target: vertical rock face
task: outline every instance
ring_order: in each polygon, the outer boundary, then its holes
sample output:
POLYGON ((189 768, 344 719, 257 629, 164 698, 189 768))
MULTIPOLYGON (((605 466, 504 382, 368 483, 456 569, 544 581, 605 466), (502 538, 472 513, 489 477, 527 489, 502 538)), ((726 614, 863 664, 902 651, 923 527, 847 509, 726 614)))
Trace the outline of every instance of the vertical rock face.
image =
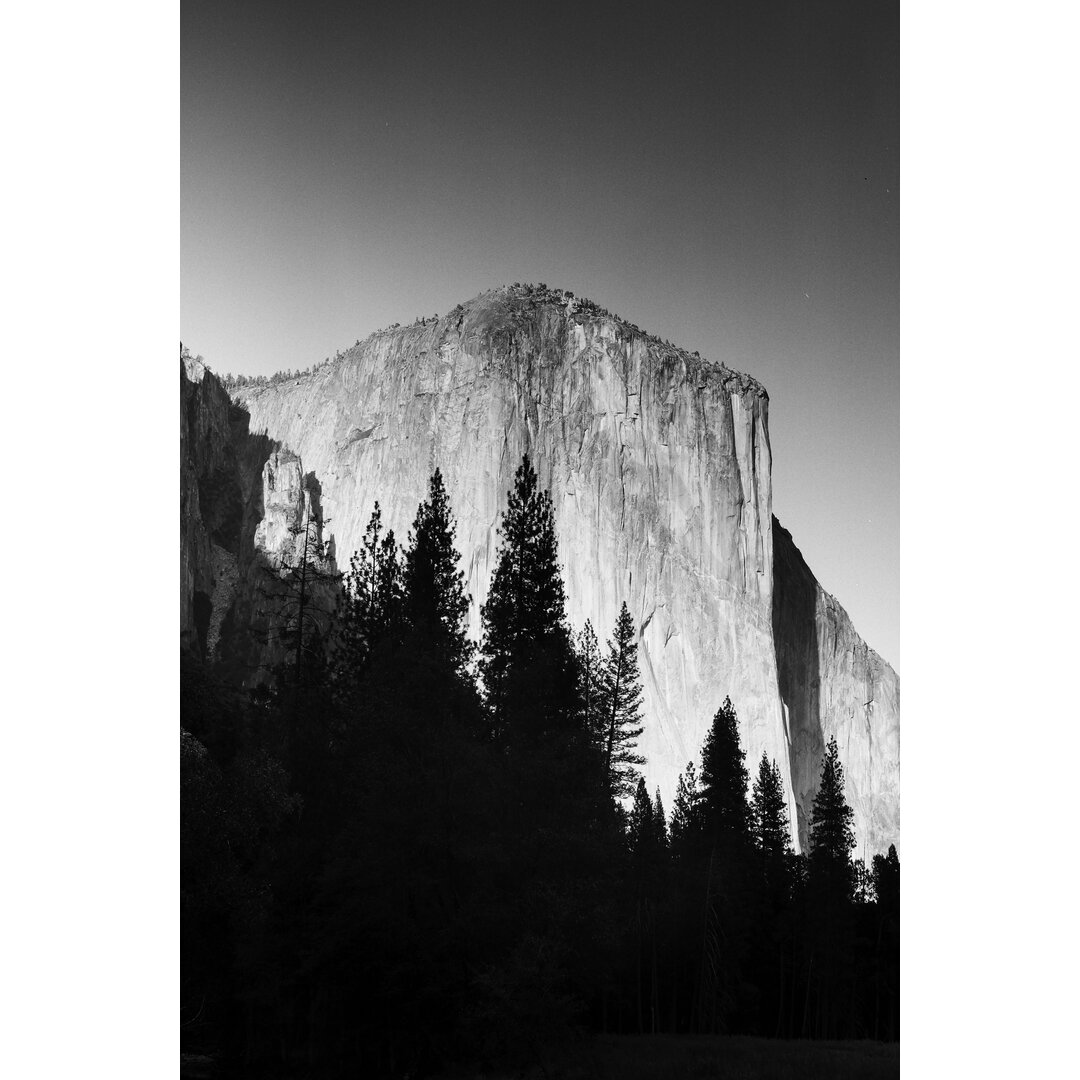
POLYGON ((773 598, 773 619, 780 690, 791 741, 791 771, 800 841, 805 848, 813 799, 818 786, 822 756, 828 739, 836 737, 845 772, 845 795, 855 814, 857 857, 868 859, 899 839, 899 678, 889 665, 860 639, 845 611, 833 597, 822 590, 786 530, 774 519, 775 580, 773 598))
MULTIPOLYGON (((304 474, 299 456, 262 435, 250 434, 248 413, 232 401, 216 377, 198 360, 185 356, 180 363, 180 626, 181 646, 204 658, 222 661, 244 672, 243 681, 258 681, 282 655, 277 632, 289 617, 289 595, 282 578, 302 557, 305 523, 311 521, 311 543, 322 550, 320 488, 314 473, 304 474)), ((314 560, 316 571, 328 577, 334 573, 333 555, 314 560)))
POLYGON ((713 714, 728 694, 737 705, 751 772, 763 751, 778 762, 788 787, 792 821, 806 822, 825 739, 836 730, 859 820, 859 843, 870 854, 897 840, 895 741, 877 734, 899 717, 896 675, 862 644, 836 602, 805 584, 785 543, 782 595, 776 597, 767 394, 757 381, 668 345, 565 295, 506 288, 484 294, 444 318, 376 334, 334 362, 301 377, 237 391, 255 430, 293 448, 320 478, 327 525, 346 555, 357 549, 376 500, 387 524, 404 540, 433 468, 441 467, 458 521, 458 541, 472 598, 471 631, 479 635, 479 606, 485 600, 498 544, 497 525, 521 454, 529 452, 554 502, 571 619, 576 629, 590 619, 602 641, 612 632, 621 602, 626 601, 640 629, 640 657, 645 691, 647 780, 670 802, 678 773, 699 751, 713 714), (892 754, 893 765, 881 766, 878 753, 892 754))
POLYGON ((181 358, 180 389, 180 622, 181 645, 205 653, 211 618, 211 600, 215 585, 213 538, 229 531, 240 497, 235 489, 235 460, 230 419, 230 401, 217 380, 200 361, 186 356, 181 358))

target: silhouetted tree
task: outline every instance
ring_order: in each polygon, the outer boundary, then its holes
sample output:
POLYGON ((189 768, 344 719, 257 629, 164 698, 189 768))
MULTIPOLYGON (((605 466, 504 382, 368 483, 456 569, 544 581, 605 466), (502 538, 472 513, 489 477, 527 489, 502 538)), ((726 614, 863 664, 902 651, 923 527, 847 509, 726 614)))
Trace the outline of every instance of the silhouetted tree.
POLYGON ((349 571, 344 575, 343 588, 334 622, 335 647, 332 670, 332 683, 338 703, 347 709, 357 707, 360 683, 373 651, 379 644, 400 629, 403 613, 403 572, 399 550, 392 530, 383 534, 381 509, 377 501, 365 531, 361 550, 351 555, 349 571))
POLYGON ((700 795, 696 767, 691 760, 678 778, 670 825, 670 843, 673 855, 684 856, 693 845, 692 837, 695 832, 700 832, 701 818, 699 801, 700 795))
POLYGON ((659 787, 657 787, 653 804, 654 812, 653 816, 654 822, 655 843, 658 850, 666 854, 669 846, 668 830, 664 807, 659 787))
POLYGON ((574 714, 574 657, 565 614, 565 593, 559 564, 550 494, 538 488, 536 474, 526 454, 515 474, 515 480, 499 530, 501 541, 487 602, 481 609, 483 632, 480 664, 494 736, 501 741, 521 733, 536 734, 567 728, 574 714))
POLYGON ((705 871, 705 914, 698 1009, 700 1027, 707 1031, 729 1031, 749 1006, 744 999, 743 968, 749 950, 754 900, 752 854, 753 850, 748 799, 748 775, 744 764, 745 754, 740 745, 737 716, 729 697, 715 715, 702 749, 700 805, 708 853, 705 871))
POLYGON ((768 759, 767 755, 763 752, 752 794, 752 817, 756 843, 764 858, 767 878, 771 886, 781 885, 787 880, 788 864, 793 853, 792 848, 788 812, 782 776, 778 765, 768 759))
POLYGON ((793 985, 794 957, 793 925, 791 911, 794 864, 786 797, 779 767, 763 752, 753 790, 752 813, 755 840, 760 856, 764 890, 763 901, 758 910, 757 929, 758 981, 762 987, 761 1026, 763 1033, 779 1035, 783 1029, 786 1002, 790 1001, 793 985))
POLYGON ((603 658, 591 622, 587 620, 575 641, 575 649, 578 680, 578 691, 581 725, 597 754, 598 760, 603 760, 604 712, 603 708, 602 677, 603 658))
POLYGON ((637 655, 636 633, 633 620, 624 601, 617 620, 613 638, 608 641, 608 653, 601 674, 602 699, 605 725, 603 748, 605 766, 604 773, 606 792, 617 798, 632 795, 638 777, 637 766, 644 764, 644 758, 634 750, 643 730, 641 711, 642 690, 637 655))
POLYGON ((711 837, 729 845, 733 843, 744 844, 750 835, 750 812, 747 794, 749 779, 745 764, 745 753, 741 747, 736 713, 729 696, 715 715, 702 749, 701 798, 705 826, 711 837))
POLYGON ((855 877, 850 854, 855 845, 853 814, 844 797, 844 775, 835 738, 831 738, 823 758, 819 790, 815 797, 811 815, 807 886, 809 955, 807 971, 811 1009, 804 1018, 804 1028, 823 1038, 836 1037, 841 1031, 845 1013, 850 1013, 854 934, 853 910, 855 877))
POLYGON ((874 1017, 872 1034, 876 1037, 899 1038, 900 1006, 900 865, 895 846, 891 844, 886 855, 876 854, 872 861, 872 873, 876 905, 876 922, 874 937, 874 1017))
POLYGON ((813 803, 810 826, 810 872, 819 876, 827 875, 842 884, 845 896, 850 896, 853 883, 850 853, 855 848, 854 813, 847 803, 844 794, 844 774, 835 737, 828 742, 822 766, 819 788, 813 803))
POLYGON ((420 640, 445 653, 455 672, 463 674, 474 650, 467 637, 466 622, 471 599, 465 590, 463 572, 459 569, 460 555, 455 546, 455 527, 441 473, 437 468, 430 478, 428 499, 419 505, 405 554, 402 584, 405 598, 406 618, 413 633, 420 640))

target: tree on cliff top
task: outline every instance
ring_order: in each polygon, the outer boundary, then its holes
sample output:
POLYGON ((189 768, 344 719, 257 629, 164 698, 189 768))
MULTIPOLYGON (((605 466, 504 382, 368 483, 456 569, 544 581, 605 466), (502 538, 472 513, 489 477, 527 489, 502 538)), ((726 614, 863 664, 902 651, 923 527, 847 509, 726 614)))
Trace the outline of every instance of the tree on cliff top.
POLYGON ((565 613, 565 592, 559 565, 550 493, 539 489, 536 474, 526 454, 515 474, 515 480, 499 530, 501 541, 487 603, 481 609, 483 632, 480 664, 494 736, 500 739, 516 733, 540 734, 568 726, 574 714, 574 656, 565 613))

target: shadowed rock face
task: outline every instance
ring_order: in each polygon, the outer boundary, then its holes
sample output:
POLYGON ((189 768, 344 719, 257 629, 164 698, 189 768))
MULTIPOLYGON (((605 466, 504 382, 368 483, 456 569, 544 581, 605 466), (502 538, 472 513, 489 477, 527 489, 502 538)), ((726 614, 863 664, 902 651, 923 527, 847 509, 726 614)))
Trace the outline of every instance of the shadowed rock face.
POLYGON ((205 655, 211 626, 212 600, 216 580, 214 546, 231 547, 233 536, 238 535, 244 500, 238 476, 229 400, 217 380, 200 361, 188 357, 181 360, 180 381, 180 629, 182 645, 205 655))
POLYGON ((786 530, 773 519, 774 563, 773 622, 780 690, 791 743, 791 770, 800 842, 805 848, 812 806, 820 776, 820 765, 827 742, 835 735, 844 769, 846 799, 855 812, 857 856, 869 860, 873 854, 886 851, 899 837, 899 679, 889 665, 860 639, 845 611, 833 597, 822 590, 786 530))
MULTIPOLYGON (((323 513, 340 552, 356 551, 376 499, 388 525, 404 540, 433 468, 441 467, 458 521, 458 542, 472 598, 471 631, 479 635, 479 605, 485 601, 499 539, 496 530, 516 466, 527 451, 553 497, 571 621, 577 629, 589 618, 602 641, 612 632, 621 602, 626 601, 640 629, 640 658, 645 691, 647 780, 670 806, 678 772, 697 755, 714 712, 728 694, 738 709, 750 771, 764 751, 778 761, 788 786, 793 821, 807 818, 827 734, 837 731, 858 818, 860 848, 871 854, 898 840, 895 784, 895 756, 893 743, 878 744, 875 734, 882 725, 899 728, 887 687, 898 686, 895 674, 861 643, 839 605, 823 594, 813 621, 774 603, 774 540, 767 393, 755 380, 668 346, 609 316, 590 313, 568 299, 504 288, 484 294, 437 321, 377 333, 333 363, 296 379, 235 391, 251 417, 251 428, 293 449, 321 480, 323 513), (781 693, 777 659, 799 687, 827 680, 828 692, 781 693), (882 701, 857 717, 844 711, 872 685, 882 701), (816 677, 802 660, 811 623, 818 629, 816 677), (894 757, 886 767, 874 755, 883 749, 894 757)), ((807 590, 789 573, 785 594, 807 607, 807 590)))
MULTIPOLYGON (((322 549, 320 487, 313 473, 305 474, 299 456, 262 434, 252 435, 246 410, 231 401, 218 379, 199 360, 183 357, 180 375, 180 645, 204 658, 224 663, 227 672, 244 683, 260 682, 284 655, 280 634, 295 606, 283 577, 301 561, 305 522, 311 521, 312 550, 322 549)), ((324 610, 332 608, 333 588, 319 581, 311 586, 312 599, 324 610)), ((336 571, 332 554, 313 560, 316 575, 329 581, 336 571)))

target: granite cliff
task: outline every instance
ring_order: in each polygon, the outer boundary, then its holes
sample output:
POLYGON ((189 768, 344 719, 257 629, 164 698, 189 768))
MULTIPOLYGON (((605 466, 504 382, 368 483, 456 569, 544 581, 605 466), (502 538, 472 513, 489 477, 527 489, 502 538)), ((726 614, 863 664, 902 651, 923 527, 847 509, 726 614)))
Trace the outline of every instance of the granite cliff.
MULTIPOLYGON (((553 499, 573 625, 590 619, 602 640, 609 634, 625 599, 640 629, 640 658, 645 689, 647 781, 670 803, 678 772, 697 754, 713 714, 727 694, 737 706, 752 773, 763 750, 779 762, 803 845, 824 743, 838 735, 861 854, 867 857, 898 840, 899 689, 896 674, 860 640, 840 605, 822 590, 773 515, 767 393, 755 380, 669 345, 567 293, 514 287, 487 292, 445 316, 376 333, 338 358, 300 377, 235 387, 234 399, 251 431, 298 454, 321 483, 321 503, 339 552, 356 550, 376 499, 388 524, 403 540, 435 466, 441 467, 458 521, 458 541, 472 598, 471 629, 476 636, 497 547, 496 529, 515 467, 528 451, 553 499)), ((199 621, 195 610, 185 619, 184 583, 206 596, 204 527, 194 523, 185 542, 182 493, 182 629, 199 621)), ((219 402, 212 415, 189 427, 189 439, 209 438, 212 446, 195 457, 212 473, 221 421, 219 402)), ((264 510, 247 499, 245 525, 264 510)))

